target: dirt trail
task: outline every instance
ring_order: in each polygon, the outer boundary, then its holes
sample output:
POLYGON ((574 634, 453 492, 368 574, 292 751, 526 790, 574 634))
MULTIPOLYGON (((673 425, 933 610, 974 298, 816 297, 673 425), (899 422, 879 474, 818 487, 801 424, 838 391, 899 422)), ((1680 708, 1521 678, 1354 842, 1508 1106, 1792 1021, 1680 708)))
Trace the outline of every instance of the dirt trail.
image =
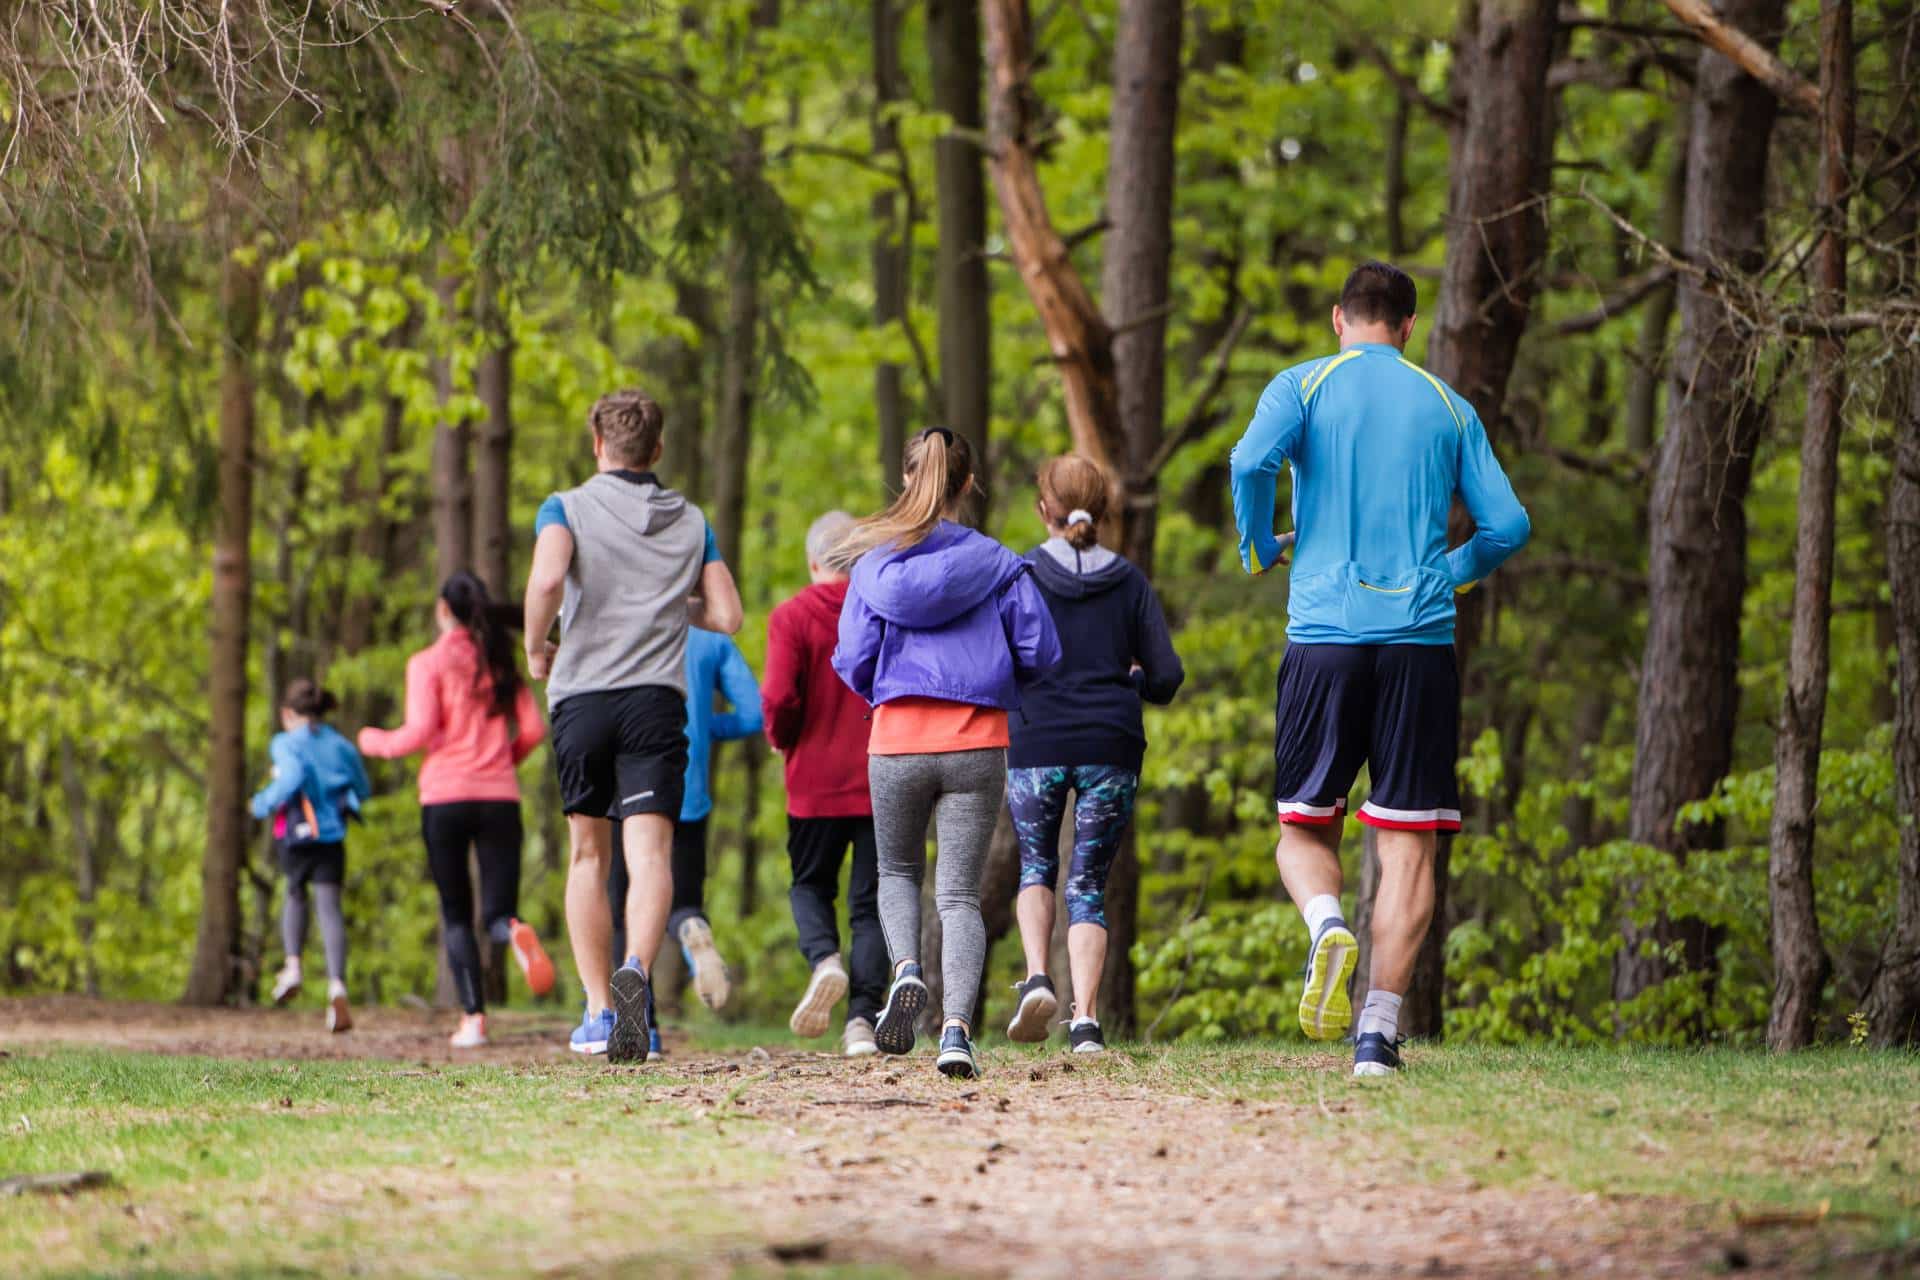
MULTIPOLYGON (((652 1096, 691 1110, 721 1138, 781 1155, 790 1173, 733 1205, 782 1256, 912 1264, 931 1273, 1034 1276, 1535 1275, 1544 1272, 1660 1277, 1743 1269, 1760 1274, 1874 1274, 1875 1260, 1833 1254, 1840 1241, 1741 1234, 1717 1208, 1655 1199, 1413 1181, 1390 1150, 1368 1150, 1361 1126, 1342 1122, 1344 1071, 1328 1057, 1274 1055, 1274 1065, 1327 1074, 1313 1104, 1213 1095, 1116 1054, 1096 1063, 1059 1056, 993 1061, 985 1078, 963 1085, 941 1079, 924 1058, 847 1062, 832 1055, 773 1046, 723 1054, 678 1050, 664 1064, 623 1070, 669 1072, 674 1080, 652 1096)), ((371 1010, 349 1036, 318 1035, 312 1011, 208 1011, 59 999, 0 1002, 0 1043, 7 1047, 76 1043, 217 1056, 448 1061, 445 1016, 407 1010, 371 1010)), ((548 1065, 569 1059, 558 1020, 509 1014, 496 1020, 496 1045, 458 1060, 548 1065)))

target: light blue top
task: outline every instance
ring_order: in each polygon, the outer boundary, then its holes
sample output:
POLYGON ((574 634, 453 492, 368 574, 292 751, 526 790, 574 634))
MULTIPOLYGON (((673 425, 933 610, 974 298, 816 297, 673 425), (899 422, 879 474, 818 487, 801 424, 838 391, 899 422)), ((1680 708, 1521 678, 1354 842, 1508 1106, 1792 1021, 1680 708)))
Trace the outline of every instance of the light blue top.
POLYGON ((688 762, 680 821, 691 822, 706 818, 712 809, 709 781, 712 742, 752 737, 762 731, 763 717, 759 686, 747 661, 729 636, 698 628, 689 629, 686 656, 688 697, 687 712, 688 762), (716 692, 729 704, 729 710, 715 711, 716 692))
POLYGON ((1471 404, 1389 344, 1363 343, 1287 369, 1271 381, 1231 459, 1231 489, 1243 567, 1260 574, 1279 562, 1282 550, 1273 530, 1277 479, 1283 465, 1292 466, 1292 516, 1297 537, 1291 569, 1288 638, 1310 644, 1451 644, 1457 594, 1483 578, 1527 542, 1531 526, 1471 404), (1475 534, 1458 548, 1447 547, 1448 516, 1457 494, 1476 524, 1475 534))
POLYGON ((345 812, 357 812, 372 791, 360 754, 350 742, 327 724, 310 724, 274 735, 270 747, 274 775, 270 783, 253 797, 250 810, 255 818, 265 819, 291 805, 287 825, 288 839, 294 843, 335 843, 345 838, 345 812), (294 802, 304 793, 313 810, 315 830, 306 830, 305 814, 294 802))

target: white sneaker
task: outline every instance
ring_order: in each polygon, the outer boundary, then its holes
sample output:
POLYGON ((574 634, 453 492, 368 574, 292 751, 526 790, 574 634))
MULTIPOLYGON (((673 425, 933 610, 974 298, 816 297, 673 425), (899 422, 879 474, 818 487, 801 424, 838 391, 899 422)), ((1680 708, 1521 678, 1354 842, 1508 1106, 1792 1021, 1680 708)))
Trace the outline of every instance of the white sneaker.
POLYGON ((832 1009, 847 993, 850 980, 839 956, 836 952, 817 963, 806 991, 791 1016, 789 1026, 794 1035, 804 1038, 814 1038, 827 1034, 830 1027, 832 1009))
POLYGON ((326 1028, 331 1033, 337 1034, 349 1031, 354 1024, 351 1016, 345 984, 336 980, 329 982, 329 995, 326 1013, 326 1028))
POLYGON ((457 1049, 475 1049, 485 1047, 488 1042, 485 1014, 481 1014, 463 1015, 458 1027, 449 1040, 450 1047, 457 1049))
POLYGON ((289 960, 282 968, 276 977, 272 992, 272 1001, 275 1006, 282 1006, 298 996, 302 988, 302 971, 298 962, 289 960))
POLYGON ((716 946, 710 926, 707 921, 698 917, 691 917, 683 922, 678 932, 678 939, 691 974, 696 995, 709 1009, 718 1010, 725 1006, 730 995, 730 978, 724 961, 716 946))
POLYGON ((868 1019, 855 1017, 848 1020, 843 1032, 843 1054, 850 1058, 855 1058, 875 1055, 878 1051, 872 1024, 868 1019))

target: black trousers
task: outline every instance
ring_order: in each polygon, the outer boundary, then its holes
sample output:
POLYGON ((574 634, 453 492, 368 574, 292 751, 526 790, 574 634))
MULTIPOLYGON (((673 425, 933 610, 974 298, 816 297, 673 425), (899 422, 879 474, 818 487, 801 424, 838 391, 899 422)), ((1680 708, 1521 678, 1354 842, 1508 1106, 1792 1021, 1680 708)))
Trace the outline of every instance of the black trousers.
POLYGON ((848 890, 848 915, 852 940, 848 963, 850 981, 849 1016, 875 1020, 885 1001, 890 967, 878 911, 877 847, 872 817, 789 818, 788 850, 793 879, 790 900, 801 951, 811 965, 840 950, 836 906, 840 869, 849 848, 853 851, 848 890))
MULTIPOLYGON (((675 823, 671 855, 673 894, 667 930, 669 941, 677 940, 679 928, 689 918, 705 918, 704 892, 707 870, 708 818, 675 823)), ((624 854, 622 824, 613 822, 612 847, 607 886, 608 898, 613 920, 614 962, 617 968, 626 959, 625 907, 630 881, 624 854)))
POLYGON ((422 831, 431 875, 438 891, 447 955, 464 1011, 471 1014, 484 1011, 481 962, 472 916, 472 890, 468 854, 471 847, 479 868, 482 924, 497 945, 507 942, 510 920, 517 915, 523 833, 519 803, 512 801, 472 801, 422 806, 422 831))

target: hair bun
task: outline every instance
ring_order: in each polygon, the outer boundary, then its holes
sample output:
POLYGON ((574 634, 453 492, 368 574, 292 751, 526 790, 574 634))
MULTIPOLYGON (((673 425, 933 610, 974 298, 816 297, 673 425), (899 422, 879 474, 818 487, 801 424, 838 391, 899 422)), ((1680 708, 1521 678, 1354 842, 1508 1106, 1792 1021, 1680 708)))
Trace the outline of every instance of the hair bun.
POLYGON ((1095 523, 1094 518, 1089 512, 1083 509, 1075 509, 1069 513, 1064 525, 1070 528, 1076 525, 1083 524, 1091 525, 1095 523))

